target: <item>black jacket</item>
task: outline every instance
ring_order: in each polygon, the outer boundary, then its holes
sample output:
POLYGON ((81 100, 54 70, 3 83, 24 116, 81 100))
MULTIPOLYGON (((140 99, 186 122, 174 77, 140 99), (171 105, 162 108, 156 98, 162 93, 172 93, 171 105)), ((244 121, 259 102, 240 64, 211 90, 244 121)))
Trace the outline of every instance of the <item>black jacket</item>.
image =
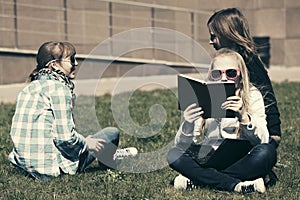
POLYGON ((266 111, 266 115, 267 127, 269 131, 270 136, 274 135, 279 136, 281 136, 281 129, 280 125, 281 123, 280 118, 280 114, 278 109, 277 102, 269 76, 267 71, 261 60, 259 59, 257 55, 253 55, 252 59, 246 63, 249 73, 250 81, 253 85, 259 89, 263 97, 266 111))

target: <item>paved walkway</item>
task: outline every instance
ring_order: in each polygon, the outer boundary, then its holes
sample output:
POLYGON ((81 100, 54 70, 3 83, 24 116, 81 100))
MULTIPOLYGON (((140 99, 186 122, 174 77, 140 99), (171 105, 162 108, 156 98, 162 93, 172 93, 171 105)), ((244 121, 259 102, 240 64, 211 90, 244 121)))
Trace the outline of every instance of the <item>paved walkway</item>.
MULTIPOLYGON (((134 77, 118 78, 103 78, 99 80, 75 80, 76 88, 76 95, 102 95, 107 93, 111 94, 115 94, 128 91, 134 91, 138 89, 143 90, 150 90, 160 88, 174 88, 177 86, 177 82, 176 75, 163 75, 159 76, 134 77)), ((269 70, 269 75, 272 81, 277 82, 287 81, 296 82, 300 82, 300 67, 283 68, 285 67, 271 67, 269 70)), ((25 82, 20 84, 0 85, 0 102, 8 103, 9 102, 13 103, 16 99, 16 95, 26 86, 25 82)))

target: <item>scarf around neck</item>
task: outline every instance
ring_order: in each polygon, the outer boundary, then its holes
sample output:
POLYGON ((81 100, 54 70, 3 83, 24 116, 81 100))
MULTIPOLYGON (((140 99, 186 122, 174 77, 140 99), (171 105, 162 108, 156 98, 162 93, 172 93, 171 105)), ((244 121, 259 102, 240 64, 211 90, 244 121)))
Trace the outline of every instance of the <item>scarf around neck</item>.
POLYGON ((44 68, 40 70, 39 70, 38 74, 36 78, 36 80, 44 80, 42 79, 51 80, 55 80, 60 82, 67 86, 70 90, 72 95, 72 101, 74 106, 76 96, 74 92, 74 84, 70 79, 70 78, 65 75, 61 70, 52 68, 44 68))

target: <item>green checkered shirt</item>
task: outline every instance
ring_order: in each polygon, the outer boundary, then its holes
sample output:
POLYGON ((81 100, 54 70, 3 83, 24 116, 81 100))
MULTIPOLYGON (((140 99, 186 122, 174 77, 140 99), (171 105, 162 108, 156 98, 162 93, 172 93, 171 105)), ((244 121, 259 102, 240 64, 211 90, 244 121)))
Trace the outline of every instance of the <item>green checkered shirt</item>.
POLYGON ((75 126, 72 115, 72 95, 71 90, 62 78, 54 78, 53 74, 47 74, 40 77, 39 79, 32 82, 19 93, 17 100, 16 110, 12 120, 12 125, 10 134, 14 145, 13 151, 9 154, 9 161, 28 172, 37 178, 41 175, 58 176, 61 172, 69 174, 75 174, 77 170, 79 161, 79 156, 86 148, 86 143, 84 137, 75 131, 75 126))

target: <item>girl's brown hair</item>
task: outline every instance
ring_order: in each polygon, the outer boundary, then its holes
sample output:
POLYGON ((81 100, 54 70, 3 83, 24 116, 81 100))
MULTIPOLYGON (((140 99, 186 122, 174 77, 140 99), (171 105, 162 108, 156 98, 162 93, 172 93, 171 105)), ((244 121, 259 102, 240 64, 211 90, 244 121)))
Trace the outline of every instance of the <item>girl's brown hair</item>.
POLYGON ((229 48, 234 50, 241 54, 243 58, 247 61, 251 59, 253 54, 256 54, 256 48, 252 38, 251 39, 248 22, 244 15, 236 8, 227 8, 214 13, 209 19, 207 23, 208 28, 219 38, 220 42, 225 41, 226 44, 231 46, 221 46, 224 47, 229 48))
POLYGON ((75 47, 70 43, 68 42, 60 42, 50 41, 42 44, 39 49, 36 57, 37 65, 36 67, 33 71, 29 76, 29 81, 37 80, 36 79, 36 77, 39 71, 44 68, 48 68, 48 64, 52 61, 59 60, 75 55, 76 53, 75 47))

